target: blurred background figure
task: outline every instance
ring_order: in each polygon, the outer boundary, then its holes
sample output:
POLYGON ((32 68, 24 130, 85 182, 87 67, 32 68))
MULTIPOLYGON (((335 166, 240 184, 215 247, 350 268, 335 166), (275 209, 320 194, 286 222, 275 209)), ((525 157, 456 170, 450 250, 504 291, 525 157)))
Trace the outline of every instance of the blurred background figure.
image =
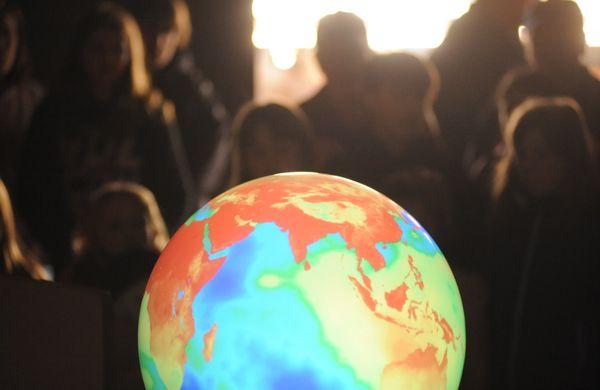
POLYGON ((413 168, 427 168, 438 172, 447 168, 445 153, 433 107, 439 88, 439 79, 436 69, 430 62, 406 53, 396 53, 374 56, 365 67, 363 97, 369 132, 362 135, 369 148, 364 155, 354 156, 355 172, 344 172, 344 174, 363 182, 385 193, 387 189, 382 182, 391 172, 413 168))
POLYGON ((113 365, 116 382, 110 386, 116 389, 130 389, 143 388, 137 357, 137 325, 140 305, 148 278, 156 261, 169 239, 165 225, 153 194, 146 188, 136 183, 124 182, 112 182, 106 184, 93 193, 83 218, 81 234, 78 238, 77 251, 75 260, 63 274, 61 281, 103 290, 110 292, 114 303, 114 358, 113 365))
MULTIPOLYGON (((542 76, 536 73, 530 67, 520 67, 510 71, 504 76, 499 84, 496 95, 497 120, 502 133, 506 128, 508 120, 513 110, 530 97, 548 97, 557 96, 549 82, 542 76)), ((505 141, 503 136, 501 142, 505 141)))
POLYGON ((231 143, 232 147, 229 177, 227 184, 227 188, 264 176, 279 173, 293 171, 311 171, 313 166, 313 137, 312 130, 306 117, 300 109, 273 103, 260 105, 250 102, 245 105, 236 116, 233 122, 231 143))
POLYGON ((71 256, 71 240, 92 190, 109 181, 124 180, 142 183, 154 193, 169 227, 174 230, 183 220, 192 186, 189 172, 181 158, 183 154, 173 108, 152 85, 150 76, 147 72, 141 34, 134 19, 123 9, 113 3, 100 3, 82 20, 60 90, 52 92, 41 105, 32 121, 32 127, 24 146, 19 181, 18 205, 31 233, 44 247, 58 275, 71 256))
POLYGON ((506 132, 508 151, 497 167, 494 191, 494 208, 490 225, 489 273, 492 289, 492 362, 495 388, 586 388, 599 378, 593 364, 598 338, 594 304, 597 295, 598 259, 600 237, 597 170, 588 133, 580 108, 573 100, 565 98, 548 100, 538 98, 527 100, 512 112, 506 132))
POLYGON ((318 61, 327 81, 324 87, 313 97, 301 105, 314 128, 317 141, 316 160, 319 170, 328 173, 340 173, 355 161, 356 152, 360 152, 364 135, 365 119, 361 103, 362 99, 361 87, 364 68, 372 53, 368 45, 365 25, 359 17, 351 13, 339 12, 321 19, 318 25, 317 38, 317 55, 318 61))
POLYGON ((451 158, 462 165, 467 172, 471 163, 481 154, 489 154, 495 143, 499 139, 497 127, 491 129, 485 128, 485 111, 493 106, 493 97, 498 83, 506 72, 517 66, 525 64, 524 54, 518 35, 518 29, 528 4, 532 0, 477 0, 471 7, 469 11, 452 24, 442 44, 434 50, 431 57, 440 72, 442 84, 436 107, 443 137, 448 146, 451 158))
POLYGON ((136 183, 122 182, 112 182, 106 184, 93 193, 83 216, 81 232, 77 240, 77 258, 64 274, 62 280, 109 291, 116 300, 130 287, 140 280, 146 280, 154 264, 169 238, 163 219, 153 194, 146 188, 136 183))
POLYGON ((49 274, 31 252, 24 245, 20 237, 15 221, 11 201, 6 187, 0 178, 0 251, 1 249, 0 275, 8 275, 43 280, 50 280, 49 274))
POLYGON ((600 81, 594 77, 582 62, 586 47, 583 16, 579 7, 576 2, 565 0, 551 0, 537 4, 526 24, 528 28, 531 44, 531 58, 534 71, 532 77, 537 77, 545 81, 554 95, 561 95, 568 96, 576 100, 582 108, 597 149, 600 145, 600 89, 600 81))
POLYGON ((147 50, 148 65, 151 71, 155 86, 161 90, 167 99, 171 100, 174 104, 185 151, 185 156, 188 162, 195 181, 196 188, 200 188, 209 163, 214 154, 218 143, 225 135, 227 124, 227 115, 224 105, 218 100, 212 82, 206 78, 195 63, 193 55, 188 49, 192 32, 192 27, 188 6, 184 0, 151 0, 147 1, 125 1, 139 22, 147 50))
POLYGON ((16 5, 0 0, 0 175, 9 189, 14 192, 14 183, 22 142, 29 127, 30 121, 34 111, 43 96, 43 88, 31 76, 31 63, 26 38, 23 14, 16 5))

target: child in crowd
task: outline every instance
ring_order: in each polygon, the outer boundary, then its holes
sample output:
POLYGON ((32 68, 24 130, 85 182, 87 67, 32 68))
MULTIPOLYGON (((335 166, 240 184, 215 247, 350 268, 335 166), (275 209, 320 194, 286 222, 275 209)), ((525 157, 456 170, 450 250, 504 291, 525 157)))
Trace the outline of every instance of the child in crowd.
POLYGON ((22 155, 18 197, 20 210, 28 225, 30 232, 44 247, 58 275, 71 255, 71 237, 91 191, 109 181, 122 180, 138 182, 149 188, 155 195, 168 226, 174 230, 182 222, 193 186, 184 161, 172 106, 153 87, 146 66, 142 37, 135 20, 123 9, 113 3, 100 3, 81 21, 80 30, 76 35, 72 54, 60 90, 52 92, 36 112, 22 155))
POLYGON ((492 365, 495 369, 494 384, 499 388, 536 388, 543 384, 553 388, 587 388, 597 371, 592 367, 598 336, 597 324, 594 319, 598 272, 598 258, 600 238, 597 174, 590 138, 581 109, 575 101, 567 98, 544 99, 534 98, 525 101, 512 112, 505 131, 507 152, 497 166, 493 195, 494 209, 490 226, 489 275, 492 288, 492 365))
POLYGON ((65 274, 64 279, 73 282, 110 291, 115 299, 137 282, 147 278, 155 262, 168 240, 168 236, 165 225, 153 194, 146 188, 135 183, 113 182, 105 185, 92 194, 82 225, 82 230, 77 240, 77 260, 65 274))
POLYGON ((50 276, 44 268, 24 246, 20 238, 15 222, 12 206, 8 192, 2 180, 0 180, 0 261, 0 275, 9 275, 27 277, 42 280, 49 280, 50 276))
POLYGON ((185 0, 121 0, 137 19, 144 39, 148 64, 155 84, 169 100, 173 102, 175 107, 186 159, 189 165, 197 186, 201 186, 203 177, 210 163, 216 148, 228 125, 228 120, 225 108, 218 98, 213 84, 196 64, 192 52, 189 48, 192 34, 192 26, 189 8, 185 0))
POLYGON ((311 170, 312 156, 312 131, 307 119, 299 109, 273 103, 260 105, 251 102, 245 105, 235 118, 232 129, 232 147, 229 182, 229 187, 246 181, 264 176, 282 172, 311 170))
POLYGON ((92 194, 84 219, 82 232, 77 240, 77 260, 63 275, 63 281, 109 291, 114 299, 114 325, 113 332, 115 343, 113 347, 114 359, 114 373, 119 383, 114 383, 110 388, 121 389, 143 388, 137 361, 137 325, 139 310, 147 281, 154 264, 169 239, 166 228, 154 196, 148 189, 138 184, 125 182, 113 182, 105 185, 92 194))

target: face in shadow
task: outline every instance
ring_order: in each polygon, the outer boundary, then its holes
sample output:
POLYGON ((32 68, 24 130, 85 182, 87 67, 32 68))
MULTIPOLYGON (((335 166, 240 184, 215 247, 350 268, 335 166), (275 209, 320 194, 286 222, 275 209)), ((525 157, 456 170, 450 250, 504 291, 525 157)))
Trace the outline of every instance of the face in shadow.
POLYGON ((91 34, 83 48, 82 55, 83 70, 94 95, 109 95, 114 92, 114 88, 118 82, 123 76, 126 70, 130 60, 130 52, 127 41, 123 33, 114 29, 106 28, 95 31, 91 34))
POLYGON ((149 235, 143 206, 138 202, 125 196, 114 196, 102 203, 96 220, 95 233, 95 239, 97 247, 100 251, 112 256, 116 256, 136 250, 143 249, 147 244, 149 235))
POLYGON ((519 180, 526 191, 533 197, 543 197, 551 195, 559 191, 565 180, 567 173, 567 167, 559 156, 552 149, 547 141, 539 130, 534 130, 525 133, 521 136, 519 142, 515 145, 516 155, 516 170, 519 180))

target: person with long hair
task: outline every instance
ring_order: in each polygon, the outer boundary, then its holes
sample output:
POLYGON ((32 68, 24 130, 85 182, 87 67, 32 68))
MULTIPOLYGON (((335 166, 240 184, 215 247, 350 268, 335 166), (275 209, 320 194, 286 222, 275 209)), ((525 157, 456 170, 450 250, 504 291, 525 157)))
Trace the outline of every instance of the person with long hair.
POLYGON ((495 369, 494 384, 499 388, 588 388, 596 379, 597 371, 592 367, 598 340, 597 324, 594 319, 597 286, 600 235, 598 197, 598 177, 589 134, 581 109, 574 100, 567 98, 529 98, 512 112, 505 131, 507 152, 497 166, 493 191, 494 209, 490 225, 489 272, 492 289, 492 365, 495 369))
POLYGON ((114 339, 115 343, 112 349, 114 366, 112 389, 133 389, 142 387, 142 381, 137 360, 137 324, 139 316, 139 310, 148 278, 155 263, 168 241, 169 237, 165 224, 154 196, 146 187, 132 182, 110 182, 97 189, 91 194, 76 242, 76 259, 63 274, 60 281, 108 291, 113 299, 114 339))
POLYGON ((7 189, 2 180, 0 180, 0 248, 1 252, 0 275, 6 275, 28 277, 40 280, 49 280, 50 276, 33 254, 25 248, 21 239, 16 225, 11 201, 7 189))
POLYGON ((174 102, 186 158, 192 172, 197 187, 202 186, 204 177, 218 144, 226 135, 228 124, 227 112, 218 97, 213 84, 203 73, 196 63, 193 54, 189 49, 192 33, 192 26, 189 8, 185 0, 148 0, 142 1, 122 0, 139 22, 147 53, 147 62, 155 84, 170 101, 174 102))
POLYGON ((25 31, 25 24, 23 14, 19 8, 10 2, 0 2, 0 175, 8 188, 13 189, 21 145, 26 135, 33 113, 43 96, 44 91, 41 85, 33 79, 31 73, 32 69, 25 31))
POLYGON ((76 260, 63 276, 63 280, 107 290, 116 298, 128 288, 141 279, 147 278, 162 249, 166 246, 169 238, 163 219, 153 194, 146 188, 138 184, 129 182, 109 182, 92 193, 81 223, 82 228, 76 242, 76 260))
POLYGON ((124 180, 142 183, 154 193, 169 228, 174 229, 183 221, 193 188, 189 171, 181 157, 183 153, 172 105, 153 87, 146 67, 143 41, 138 25, 130 14, 122 8, 112 3, 105 2, 98 5, 81 21, 60 90, 54 92, 44 101, 34 117, 31 130, 22 157, 18 198, 20 209, 34 237, 41 242, 59 273, 70 257, 72 236, 77 229, 76 221, 80 220, 91 191, 109 181, 124 180))

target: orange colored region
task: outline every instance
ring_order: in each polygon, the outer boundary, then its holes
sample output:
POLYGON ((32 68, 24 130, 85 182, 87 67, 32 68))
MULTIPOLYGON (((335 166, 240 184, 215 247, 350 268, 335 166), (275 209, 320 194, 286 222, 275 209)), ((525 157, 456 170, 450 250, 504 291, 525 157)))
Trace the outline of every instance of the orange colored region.
POLYGON ((407 300, 407 294, 408 286, 404 283, 395 289, 390 292, 386 292, 385 295, 386 301, 389 306, 399 311, 402 311, 405 304, 407 300))
POLYGON ((148 305, 151 333, 150 348, 153 355, 165 357, 165 353, 171 359, 176 361, 181 368, 186 362, 185 347, 194 334, 194 321, 191 308, 193 300, 202 287, 213 278, 224 262, 224 257, 211 262, 202 246, 202 237, 205 221, 192 223, 188 226, 184 226, 178 231, 160 257, 150 277, 146 290, 150 297, 148 305), (179 291, 183 291, 182 299, 177 299, 179 291))
POLYGON ((209 362, 211 359, 214 346, 215 337, 217 329, 217 325, 213 323, 213 325, 209 331, 205 333, 203 337, 204 343, 203 355, 206 362, 209 362))
POLYGON ((443 330, 444 334, 443 338, 447 342, 445 343, 450 343, 454 341, 454 335, 453 331, 451 327, 446 320, 447 319, 442 319, 439 323, 443 330))
POLYGON ((349 276, 349 278, 355 286, 357 289, 360 295, 365 303, 371 311, 375 312, 377 303, 372 297, 370 291, 359 283, 357 279, 351 276, 349 276))
POLYGON ((405 360, 388 364, 384 369, 382 375, 382 389, 415 388, 438 389, 446 389, 446 381, 447 356, 445 353, 441 363, 438 363, 436 358, 437 348, 429 344, 425 350, 418 349, 407 356, 405 360))

